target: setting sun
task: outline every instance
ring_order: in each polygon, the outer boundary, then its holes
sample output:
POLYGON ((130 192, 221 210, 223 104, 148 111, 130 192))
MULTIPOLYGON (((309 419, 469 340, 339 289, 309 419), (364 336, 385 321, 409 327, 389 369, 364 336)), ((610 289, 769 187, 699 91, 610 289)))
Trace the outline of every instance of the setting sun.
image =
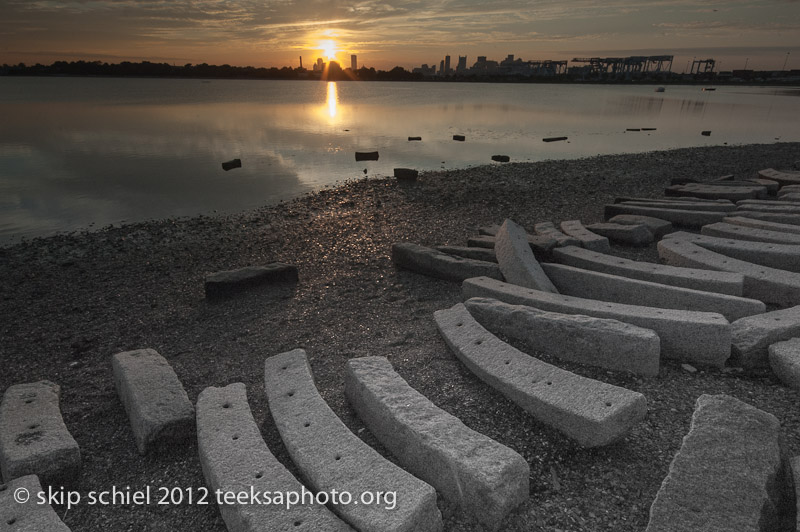
POLYGON ((331 39, 319 41, 319 46, 323 54, 327 60, 336 60, 336 54, 339 50, 337 48, 336 42, 331 39))

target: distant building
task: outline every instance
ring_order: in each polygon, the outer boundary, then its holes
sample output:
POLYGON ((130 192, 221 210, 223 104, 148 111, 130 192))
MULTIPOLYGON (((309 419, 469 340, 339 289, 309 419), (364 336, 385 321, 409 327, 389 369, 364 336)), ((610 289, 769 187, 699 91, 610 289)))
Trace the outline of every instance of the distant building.
POLYGON ((354 73, 355 72, 357 71, 357 55, 353 54, 352 56, 351 54, 351 69, 354 73))
POLYGON ((467 56, 459 56, 458 64, 456 68, 456 72, 458 73, 462 73, 466 72, 467 68, 467 56))
POLYGON ((428 64, 424 64, 420 67, 413 68, 412 73, 418 74, 422 74, 422 75, 427 77, 431 77, 436 75, 436 65, 430 66, 428 64))
POLYGON ((441 59, 439 69, 439 74, 440 76, 444 76, 445 74, 445 61, 441 59))
POLYGON ((445 57, 444 74, 445 75, 450 75, 451 73, 450 61, 451 59, 450 55, 446 55, 445 57))
POLYGON ((321 59, 323 58, 318 58, 312 69, 315 72, 321 72, 325 70, 326 63, 321 59))

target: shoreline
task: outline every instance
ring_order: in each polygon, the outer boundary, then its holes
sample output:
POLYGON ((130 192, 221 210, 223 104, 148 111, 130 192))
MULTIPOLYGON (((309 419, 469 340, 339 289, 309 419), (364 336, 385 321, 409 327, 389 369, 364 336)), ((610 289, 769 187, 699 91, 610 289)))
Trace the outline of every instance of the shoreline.
MULTIPOLYGON (((0 249, 2 355, 7 364, 0 381, 2 391, 12 384, 48 379, 60 385, 63 418, 81 448, 83 472, 74 488, 82 493, 119 487, 174 486, 197 489, 205 485, 194 441, 166 453, 140 457, 111 376, 111 354, 150 346, 171 363, 193 402, 205 387, 244 381, 253 414, 271 451, 297 475, 269 415, 263 383, 263 359, 299 347, 305 348, 321 395, 349 428, 390 459, 344 400, 343 369, 349 357, 385 355, 411 386, 470 427, 519 452, 531 465, 531 497, 504 521, 502 530, 638 531, 646 527, 649 508, 689 425, 696 398, 703 393, 727 393, 778 416, 791 454, 800 454, 800 414, 797 410, 798 393, 779 384, 769 373, 744 374, 705 368, 687 374, 676 361, 663 361, 659 377, 644 378, 557 361, 558 367, 643 393, 648 401, 649 415, 621 444, 585 450, 541 424, 472 375, 448 349, 433 323, 433 312, 460 302, 460 285, 396 269, 388 258, 392 242, 405 240, 425 245, 462 245, 480 227, 511 218, 527 228, 539 221, 580 219, 587 224, 602 220, 602 205, 617 196, 661 196, 671 177, 686 176, 708 179, 731 173, 746 177, 765 167, 790 168, 800 157, 800 142, 759 145, 721 146, 478 167, 422 173, 417 184, 370 178, 347 182, 274 205, 238 213, 139 222, 97 230, 29 239, 0 249), (298 265, 301 282, 291 291, 254 290, 220 302, 208 302, 203 295, 203 277, 210 272, 276 261, 298 265)), ((216 505, 203 506, 99 506, 55 507, 66 524, 77 530, 163 529, 209 531, 225 530, 216 505)), ((474 521, 456 512, 440 499, 446 532, 480 530, 474 521)), ((643 249, 612 246, 612 255, 658 261, 653 245, 643 249)))

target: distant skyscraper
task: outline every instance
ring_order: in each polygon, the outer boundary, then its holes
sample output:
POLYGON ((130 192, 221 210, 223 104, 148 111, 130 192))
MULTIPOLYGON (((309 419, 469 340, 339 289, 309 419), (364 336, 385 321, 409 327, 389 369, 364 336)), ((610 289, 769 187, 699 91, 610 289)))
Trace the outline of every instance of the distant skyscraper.
POLYGON ((445 65, 445 61, 443 60, 441 61, 440 62, 439 71, 439 75, 442 76, 446 75, 445 74, 445 69, 444 71, 445 65))
POLYGON ((445 56, 445 60, 444 71, 445 75, 449 75, 451 73, 450 62, 450 57, 451 56, 447 55, 445 56))
POLYGON ((456 72, 463 72, 467 70, 467 56, 459 56, 458 64, 456 70, 456 72))
POLYGON ((325 70, 325 64, 322 58, 318 58, 316 62, 313 66, 313 71, 317 72, 317 71, 321 72, 325 70))
POLYGON ((357 71, 357 55, 353 54, 352 56, 351 54, 351 69, 353 72, 357 71))
POLYGON ((303 69, 302 56, 299 57, 300 61, 300 69, 303 69))

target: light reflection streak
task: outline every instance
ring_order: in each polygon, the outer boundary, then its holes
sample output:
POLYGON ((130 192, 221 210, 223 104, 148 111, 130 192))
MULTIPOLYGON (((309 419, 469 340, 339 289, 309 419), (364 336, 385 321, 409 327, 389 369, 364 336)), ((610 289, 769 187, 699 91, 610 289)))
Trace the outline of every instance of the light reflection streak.
POLYGON ((336 82, 327 82, 327 105, 328 113, 331 119, 336 118, 338 109, 338 92, 336 82))

